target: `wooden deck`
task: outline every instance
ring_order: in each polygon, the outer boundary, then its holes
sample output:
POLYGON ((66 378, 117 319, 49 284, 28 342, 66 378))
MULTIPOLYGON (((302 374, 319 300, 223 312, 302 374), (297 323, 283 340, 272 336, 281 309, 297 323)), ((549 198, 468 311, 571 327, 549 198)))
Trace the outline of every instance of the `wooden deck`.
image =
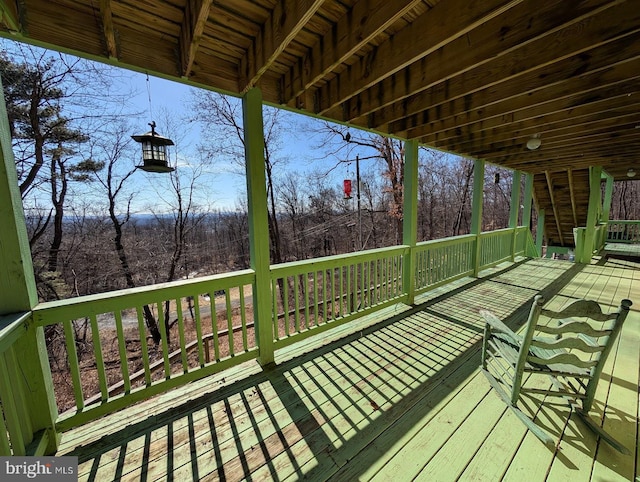
POLYGON ((600 383, 593 416, 604 420, 604 427, 637 454, 640 351, 640 262, 602 257, 585 267, 562 261, 535 259, 489 274, 479 280, 463 280, 419 299, 416 308, 395 307, 386 313, 387 319, 358 329, 337 342, 324 339, 311 353, 301 355, 296 345, 279 355, 282 363, 265 373, 252 363, 182 388, 64 434, 59 455, 78 455, 80 462, 80 480, 295 480, 299 479, 348 481, 359 480, 399 481, 508 480, 599 481, 636 480, 638 456, 623 456, 601 442, 563 405, 539 407, 533 398, 526 408, 537 415, 536 420, 559 442, 555 452, 541 444, 503 404, 478 369, 482 327, 477 312, 480 306, 489 308, 515 326, 522 322, 532 297, 540 291, 556 306, 584 296, 611 305, 630 297, 635 303, 600 383))

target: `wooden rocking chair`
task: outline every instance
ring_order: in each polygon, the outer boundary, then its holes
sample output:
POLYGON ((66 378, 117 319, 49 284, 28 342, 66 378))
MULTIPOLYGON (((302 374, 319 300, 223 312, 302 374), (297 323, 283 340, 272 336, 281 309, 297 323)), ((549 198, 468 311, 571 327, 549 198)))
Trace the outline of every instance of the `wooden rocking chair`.
POLYGON ((619 309, 605 315, 596 301, 578 300, 560 312, 543 309, 543 296, 537 295, 534 300, 523 336, 515 333, 489 311, 483 310, 479 312, 486 322, 482 351, 482 369, 494 389, 533 434, 551 448, 555 447, 554 439, 516 406, 522 393, 533 393, 564 397, 575 411, 590 429, 617 450, 625 454, 631 453, 625 447, 608 434, 587 415, 594 401, 596 389, 604 364, 621 329, 632 302, 626 299, 622 300, 619 309), (545 374, 551 377, 552 389, 529 388, 523 385, 525 373, 545 374), (557 321, 539 325, 538 321, 541 314, 557 321))

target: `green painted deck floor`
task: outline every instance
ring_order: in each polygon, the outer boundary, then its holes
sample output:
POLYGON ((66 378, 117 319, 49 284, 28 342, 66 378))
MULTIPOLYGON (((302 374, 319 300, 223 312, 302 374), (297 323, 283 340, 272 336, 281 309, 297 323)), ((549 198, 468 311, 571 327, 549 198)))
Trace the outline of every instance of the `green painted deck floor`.
POLYGON ((452 481, 457 480, 493 481, 504 480, 601 481, 634 480, 638 470, 638 390, 640 359, 640 261, 613 258, 595 258, 592 265, 581 267, 568 262, 537 259, 518 264, 475 281, 462 280, 416 301, 422 303, 407 311, 397 307, 387 312, 387 319, 316 348, 313 352, 293 357, 267 372, 258 371, 255 362, 182 388, 64 434, 59 454, 78 455, 81 480, 292 480, 452 481), (476 311, 486 307, 516 326, 523 321, 533 296, 540 291, 558 307, 582 296, 612 305, 626 297, 636 302, 601 379, 592 418, 604 420, 604 427, 637 455, 625 457, 598 440, 564 404, 540 406, 532 397, 525 406, 558 442, 556 451, 545 448, 501 402, 478 369, 482 326, 476 311))

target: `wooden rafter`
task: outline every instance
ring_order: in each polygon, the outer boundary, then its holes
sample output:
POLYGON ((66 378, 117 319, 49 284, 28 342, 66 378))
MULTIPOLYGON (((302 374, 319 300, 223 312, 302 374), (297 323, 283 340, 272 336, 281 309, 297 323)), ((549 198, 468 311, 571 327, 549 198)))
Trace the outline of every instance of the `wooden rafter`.
MULTIPOLYGON (((422 111, 418 117, 425 119, 435 119, 433 124, 414 123, 417 119, 405 121, 407 126, 415 126, 406 131, 408 136, 424 138, 425 142, 437 133, 470 125, 483 119, 506 115, 524 109, 572 96, 579 92, 590 93, 596 97, 605 93, 607 88, 631 77, 636 77, 640 62, 640 34, 635 34, 595 49, 590 56, 576 55, 563 63, 579 75, 568 77, 559 65, 551 65, 519 77, 517 80, 501 86, 483 89, 470 96, 463 96, 422 111), (545 78, 545 84, 532 87, 532 79, 545 78), (630 50, 623 53, 620 49, 630 50)), ((396 129, 401 126, 396 125, 391 128, 396 129)))
POLYGON ((248 54, 242 60, 240 69, 241 75, 239 90, 245 92, 256 85, 261 76, 267 71, 278 57, 302 29, 321 6, 325 0, 279 0, 272 12, 248 50, 248 54))
POLYGON ((460 38, 472 30, 520 3, 523 0, 487 0, 482 2, 472 3, 465 0, 449 0, 438 4, 395 35, 393 39, 382 43, 322 87, 319 92, 319 113, 326 115, 333 108, 377 83, 443 47, 455 39, 460 38))
POLYGON ((15 1, 0 0, 0 21, 6 25, 14 33, 19 33, 22 29, 18 11, 16 5, 15 1))
MULTIPOLYGON (((555 4, 543 3, 540 7, 539 20, 532 23, 527 4, 518 5, 499 18, 485 23, 469 35, 451 42, 438 51, 424 58, 422 62, 415 64, 384 81, 369 92, 364 92, 349 103, 345 119, 359 124, 378 128, 391 122, 400 120, 421 113, 425 106, 434 106, 452 99, 471 95, 481 88, 487 88, 510 79, 515 79, 527 72, 592 47, 595 36, 599 31, 587 19, 600 12, 571 4, 560 10, 555 4), (576 23, 588 31, 575 42, 569 43, 559 40, 568 35, 575 35, 576 23), (518 62, 514 64, 513 59, 506 54, 510 51, 518 52, 518 62), (403 104, 393 103, 398 96, 407 97, 403 104), (509 35, 505 35, 505 25, 509 25, 509 35), (551 42, 555 45, 554 49, 547 48, 551 42)), ((611 14, 611 23, 621 21, 616 15, 611 14)), ((393 125, 390 130, 398 128, 405 129, 407 125, 393 125)), ((614 27, 613 32, 625 32, 624 27, 619 28, 614 27)))
POLYGON ((558 207, 557 207, 554 196, 553 184, 550 171, 545 171, 545 175, 549 194, 557 230, 559 239, 561 246, 564 246, 564 238, 559 219, 558 207))
MULTIPOLYGON (((419 142, 446 151, 533 173, 572 171, 574 176, 591 164, 605 167, 613 173, 616 181, 628 180, 627 169, 640 170, 640 116, 640 11, 637 0, 341 0, 182 0, 160 1, 0 0, 0 34, 9 37, 17 33, 22 41, 104 60, 108 57, 129 67, 191 82, 215 90, 240 95, 253 86, 259 87, 266 104, 279 105, 419 142), (524 147, 528 138, 537 133, 543 141, 542 148, 531 152, 524 147)), ((557 208, 567 224, 572 217, 570 201, 556 191, 557 208)), ((582 223, 581 187, 575 177, 577 220, 582 223)))
POLYGON ((107 50, 108 57, 111 59, 118 59, 118 53, 115 30, 113 22, 113 17, 111 4, 111 0, 100 0, 100 12, 102 24, 104 40, 107 50))
POLYGON ((282 78, 282 103, 287 103, 292 106, 301 105, 295 101, 297 97, 316 83, 323 79, 326 75, 359 51, 369 42, 422 2, 422 0, 415 0, 403 2, 384 0, 361 0, 354 4, 349 14, 340 18, 331 30, 324 34, 282 78))
MULTIPOLYGON (((497 117, 477 125, 471 136, 465 136, 457 143, 462 151, 472 151, 477 148, 486 148, 488 139, 493 147, 500 143, 511 142, 514 146, 516 142, 520 144, 530 136, 547 131, 553 131, 567 127, 572 127, 576 131, 581 131, 583 127, 608 117, 617 116, 622 110, 629 110, 633 108, 640 112, 640 98, 635 102, 625 93, 621 95, 612 96, 606 100, 598 99, 590 103, 574 107, 568 105, 564 107, 559 106, 559 110, 548 115, 531 117, 530 113, 521 111, 505 117, 497 117), (478 144, 482 139, 483 145, 478 144)), ((461 139, 461 133, 449 131, 437 136, 436 145, 447 140, 461 139)), ((471 130, 465 129, 463 134, 469 134, 471 130)), ((570 98, 576 100, 577 96, 570 98)), ((543 107, 548 109, 548 105, 543 107)), ((551 135, 555 135, 554 131, 551 135)))
POLYGON ((578 226, 577 213, 576 205, 576 201, 573 182, 573 176, 572 169, 567 169, 567 175, 570 194, 572 211, 574 223, 574 226, 578 226))
POLYGON ((184 77, 189 77, 202 36, 213 0, 187 0, 186 9, 181 29, 180 48, 181 46, 181 75, 184 77))

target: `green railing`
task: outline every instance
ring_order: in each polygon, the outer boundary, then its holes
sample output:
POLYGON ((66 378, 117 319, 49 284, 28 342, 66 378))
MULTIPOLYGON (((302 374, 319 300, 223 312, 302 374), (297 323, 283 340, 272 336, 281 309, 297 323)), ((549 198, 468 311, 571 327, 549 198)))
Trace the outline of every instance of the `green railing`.
POLYGON ((53 377, 70 372, 71 385, 56 382, 56 400, 65 412, 57 422, 60 430, 75 426, 153 395, 214 373, 257 356, 257 348, 254 336, 251 291, 255 278, 252 270, 76 298, 40 304, 33 311, 35 326, 46 327, 49 337, 58 337, 60 343, 49 343, 49 356, 53 377), (149 318, 157 324, 160 339, 156 344, 147 339, 149 318))
MULTIPOLYGON (((54 449, 57 445, 57 436, 53 421, 54 407, 46 407, 49 400, 42 385, 43 373, 47 371, 38 364, 43 356, 44 336, 36 336, 37 330, 31 324, 31 312, 0 317, 0 456, 13 455, 17 456, 32 455, 42 455, 54 449)), ((46 388, 51 389, 50 383, 46 388)))
POLYGON ((300 340, 312 334, 349 321, 406 298, 406 293, 403 286, 403 258, 409 254, 409 246, 398 246, 304 261, 274 265, 271 270, 272 296, 272 332, 274 336, 274 347, 279 348, 300 340))
MULTIPOLYGON (((531 235, 525 227, 418 243, 414 248, 405 245, 271 266, 271 318, 258 323, 252 294, 257 278, 251 270, 38 304, 32 313, 2 320, 0 327, 0 455, 28 453, 27 445, 34 442, 34 426, 46 426, 46 422, 29 423, 33 416, 23 402, 30 382, 16 361, 15 346, 26 333, 39 333, 43 348, 33 352, 47 390, 45 397, 54 407, 49 438, 73 426, 80 425, 110 412, 124 408, 138 401, 258 357, 260 353, 256 335, 257 329, 271 332, 274 348, 280 348, 397 303, 412 300, 414 295, 530 251, 531 235), (157 323, 158 339, 148 339, 150 321, 157 323), (409 293, 407 283, 414 284, 414 293, 409 293), (56 403, 62 413, 55 418, 56 403), (414 266, 411 273, 405 272, 408 266, 414 266), (46 334, 48 351, 44 351, 46 334)), ((50 445, 44 436, 38 445, 41 454, 50 445)))
POLYGON ((606 237, 606 242, 623 243, 640 243, 640 220, 633 220, 627 221, 613 220, 608 222, 607 226, 606 237))
POLYGON ((0 455, 16 455, 21 456, 26 454, 28 444, 32 441, 33 433, 30 414, 25 411, 25 399, 27 395, 23 380, 19 372, 15 344, 26 332, 27 323, 30 317, 29 313, 12 316, 0 317, 0 336, 0 455))
POLYGON ((416 253, 415 272, 415 288, 417 293, 421 293, 456 279, 473 274, 474 270, 474 254, 477 236, 473 235, 465 235, 418 243, 415 249, 416 253))

